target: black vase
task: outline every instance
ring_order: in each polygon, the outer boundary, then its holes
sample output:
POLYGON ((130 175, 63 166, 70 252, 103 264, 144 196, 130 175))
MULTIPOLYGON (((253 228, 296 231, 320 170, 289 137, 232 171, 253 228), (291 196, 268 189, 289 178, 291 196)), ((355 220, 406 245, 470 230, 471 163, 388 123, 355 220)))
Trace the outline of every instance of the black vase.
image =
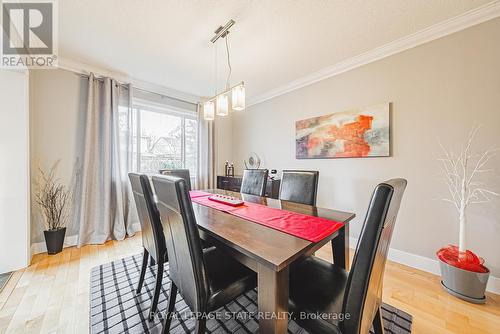
POLYGON ((64 239, 65 237, 66 227, 64 227, 56 230, 52 230, 44 231, 44 233, 46 244, 48 254, 56 254, 62 251, 63 247, 64 239))

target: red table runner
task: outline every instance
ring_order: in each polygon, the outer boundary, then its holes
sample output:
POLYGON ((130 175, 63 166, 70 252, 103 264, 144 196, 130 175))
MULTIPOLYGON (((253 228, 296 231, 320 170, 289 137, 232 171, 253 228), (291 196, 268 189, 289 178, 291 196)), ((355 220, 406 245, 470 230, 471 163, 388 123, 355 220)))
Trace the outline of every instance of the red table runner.
POLYGON ((202 191, 195 190, 191 190, 190 192, 190 196, 192 199, 200 197, 208 196, 212 195, 210 193, 202 191))
POLYGON ((273 208, 250 202, 246 202, 241 206, 235 207, 207 199, 212 194, 200 191, 192 192, 191 197, 193 202, 222 211, 226 212, 233 215, 289 234, 312 242, 317 242, 343 227, 343 223, 330 220, 324 218, 311 216, 280 209, 273 208))

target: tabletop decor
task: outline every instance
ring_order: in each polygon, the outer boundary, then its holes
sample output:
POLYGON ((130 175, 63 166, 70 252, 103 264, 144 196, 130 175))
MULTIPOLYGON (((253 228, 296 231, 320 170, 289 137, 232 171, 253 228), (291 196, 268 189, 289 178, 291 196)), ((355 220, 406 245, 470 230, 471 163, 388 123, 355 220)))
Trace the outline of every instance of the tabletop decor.
POLYGON ((470 132, 466 141, 457 154, 441 146, 443 153, 443 157, 439 159, 443 175, 449 191, 449 197, 442 200, 452 204, 457 211, 459 226, 459 246, 451 245, 440 249, 437 253, 440 265, 443 288, 452 295, 467 301, 475 303, 485 303, 484 295, 490 271, 484 264, 484 260, 471 251, 467 249, 466 237, 467 215, 467 210, 470 205, 490 202, 493 196, 500 195, 488 188, 484 181, 485 175, 494 171, 486 166, 497 150, 493 149, 483 150, 477 153, 473 151, 472 146, 474 138, 480 127, 476 127, 470 132))
POLYGON ((381 157, 390 156, 389 103, 385 103, 368 107, 355 109, 302 120, 296 122, 296 159, 325 158, 381 157))
MULTIPOLYGON (((343 223, 319 217, 315 217, 282 209, 274 208, 255 203, 239 201, 233 197, 230 198, 243 203, 238 203, 226 202, 222 200, 213 200, 213 194, 206 192, 204 197, 201 191, 190 193, 193 202, 228 213, 235 216, 257 223, 303 239, 314 242, 318 242, 329 235, 343 227, 343 223)), ((222 197, 230 197, 226 195, 218 195, 222 197)))
POLYGON ((66 227, 69 217, 69 207, 71 202, 72 194, 69 188, 62 184, 56 176, 59 161, 56 161, 49 170, 48 172, 44 171, 41 167, 38 167, 38 172, 35 189, 35 200, 41 210, 44 220, 45 229, 44 234, 48 254, 56 254, 62 251, 66 231, 66 227))
POLYGON ((248 156, 244 161, 245 168, 248 169, 259 169, 261 164, 261 160, 260 158, 255 152, 251 152, 248 156))

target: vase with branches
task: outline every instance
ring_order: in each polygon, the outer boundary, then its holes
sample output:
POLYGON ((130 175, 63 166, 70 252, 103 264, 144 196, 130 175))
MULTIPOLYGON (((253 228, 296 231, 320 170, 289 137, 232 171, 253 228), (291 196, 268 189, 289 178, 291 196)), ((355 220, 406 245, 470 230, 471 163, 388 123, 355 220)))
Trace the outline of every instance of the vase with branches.
POLYGON ((444 287, 463 299, 475 302, 482 302, 484 298, 484 292, 488 275, 486 281, 482 280, 477 287, 471 286, 475 283, 468 277, 466 272, 472 272, 477 278, 479 274, 489 274, 489 270, 483 265, 483 260, 467 248, 467 210, 471 205, 482 204, 491 202, 493 197, 500 195, 494 191, 483 181, 485 175, 494 171, 487 165, 499 149, 488 149, 477 152, 473 150, 473 144, 480 127, 475 127, 470 132, 465 142, 457 153, 447 149, 440 143, 443 155, 438 159, 445 182, 448 188, 448 196, 442 200, 449 203, 456 209, 459 225, 458 247, 451 245, 441 249, 436 253, 440 261, 444 287), (447 267, 446 265, 463 270, 458 272, 447 267), (463 278, 456 278, 457 274, 463 278), (450 275, 454 277, 444 277, 450 275))
POLYGON ((42 213, 44 225, 44 232, 48 253, 53 254, 59 253, 62 249, 66 228, 70 215, 70 206, 72 198, 72 191, 57 178, 57 172, 59 161, 56 161, 47 172, 39 166, 36 181, 36 187, 34 195, 35 201, 38 205, 42 213))

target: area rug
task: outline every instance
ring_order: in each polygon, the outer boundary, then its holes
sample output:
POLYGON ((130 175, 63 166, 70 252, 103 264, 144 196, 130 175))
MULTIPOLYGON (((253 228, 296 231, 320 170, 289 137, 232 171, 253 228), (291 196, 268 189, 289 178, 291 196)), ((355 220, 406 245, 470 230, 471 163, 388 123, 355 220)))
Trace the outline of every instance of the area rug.
MULTIPOLYGON (((159 313, 152 322, 148 320, 149 309, 154 289, 155 273, 155 267, 148 268, 141 294, 135 292, 141 267, 142 253, 93 268, 91 273, 90 302, 90 330, 91 334, 106 333, 161 333, 163 318, 167 304, 170 281, 167 274, 168 266, 165 271, 163 281, 163 287, 158 306, 159 313)), ((232 302, 216 311, 213 316, 207 322, 207 333, 258 333, 258 321, 255 317, 258 311, 257 306, 257 291, 253 290, 242 295, 232 302)), ((389 305, 384 304, 382 308, 385 331, 390 334, 411 333, 412 316, 389 305)), ((191 333, 194 329, 195 321, 183 299, 178 295, 175 307, 178 314, 172 321, 170 333, 177 334, 191 333)), ((292 320, 289 323, 288 333, 307 334, 305 330, 292 320)))

